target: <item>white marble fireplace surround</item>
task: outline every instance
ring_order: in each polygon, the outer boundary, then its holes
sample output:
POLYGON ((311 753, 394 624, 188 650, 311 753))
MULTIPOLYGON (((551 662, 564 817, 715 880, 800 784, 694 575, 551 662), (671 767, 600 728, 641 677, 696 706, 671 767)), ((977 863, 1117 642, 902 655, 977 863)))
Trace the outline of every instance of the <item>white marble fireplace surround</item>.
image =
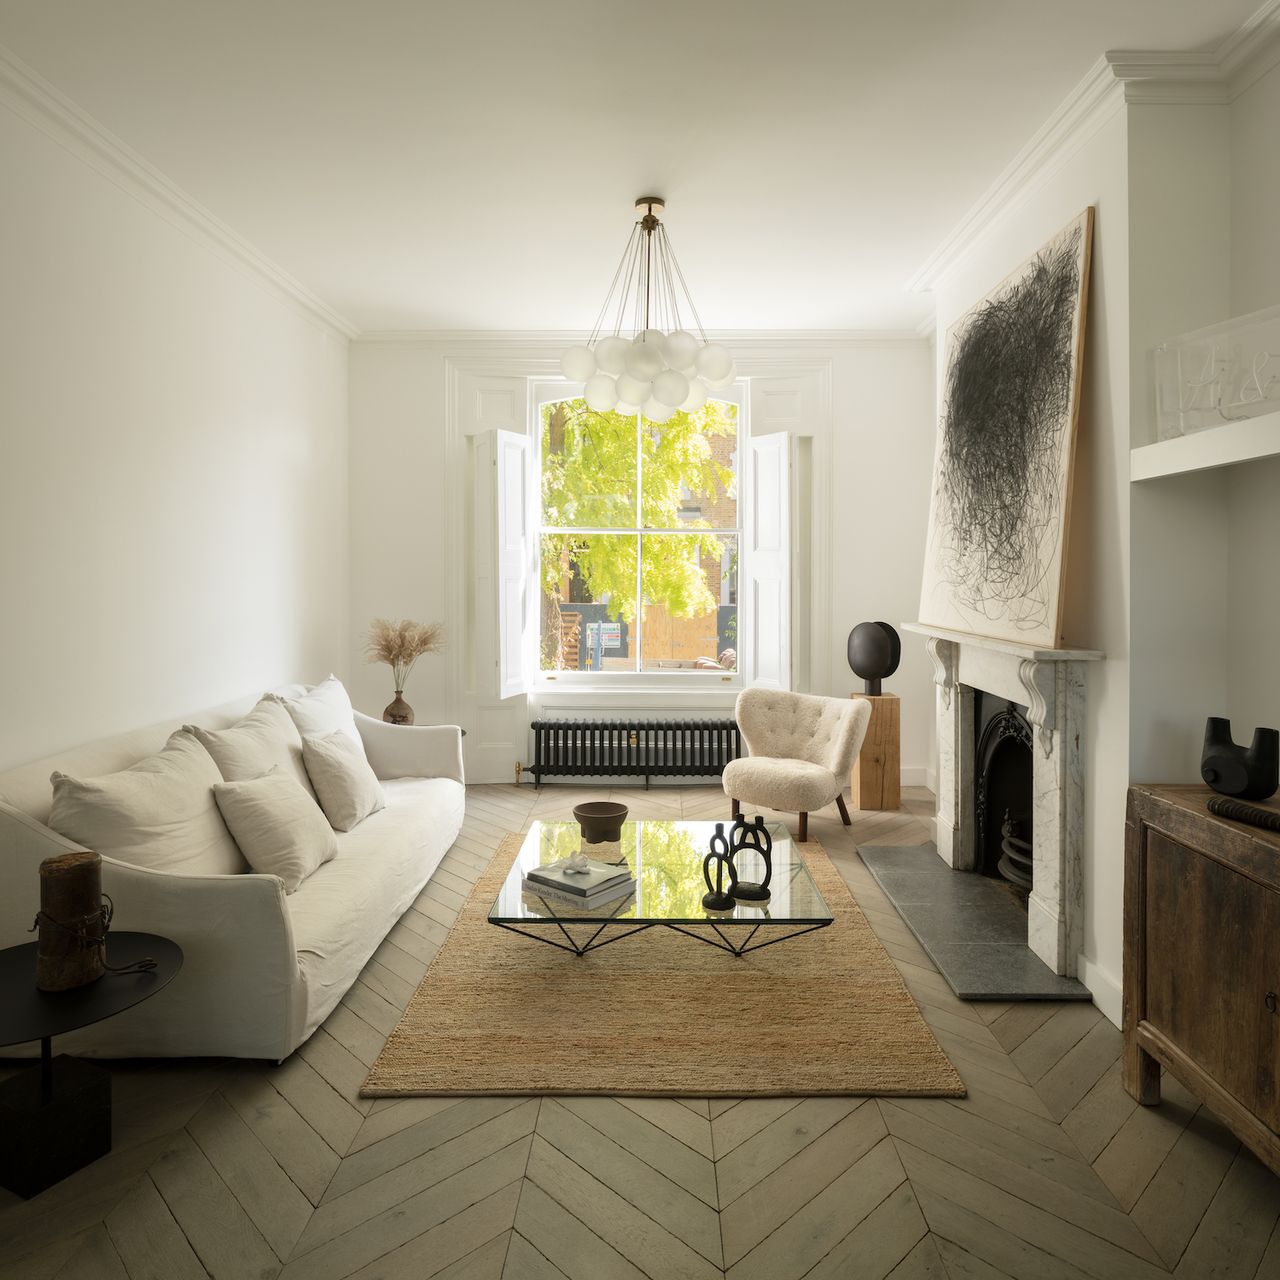
POLYGON ((1096 650, 1050 649, 963 633, 911 622, 903 629, 925 636, 935 670, 938 746, 936 845, 942 859, 958 870, 975 871, 975 689, 1024 705, 1033 731, 1033 884, 1028 903, 1028 947, 1059 975, 1075 976, 1083 921, 1082 845, 1084 824, 1083 764, 1085 716, 1084 664, 1105 656, 1096 650))

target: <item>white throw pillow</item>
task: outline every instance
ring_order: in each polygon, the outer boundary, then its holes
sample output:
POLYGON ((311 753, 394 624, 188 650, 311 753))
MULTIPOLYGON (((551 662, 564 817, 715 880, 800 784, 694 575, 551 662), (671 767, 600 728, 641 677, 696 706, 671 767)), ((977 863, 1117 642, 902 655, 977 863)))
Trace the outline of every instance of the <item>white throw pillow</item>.
POLYGON ((52 773, 53 796, 49 825, 59 833, 100 854, 141 867, 185 874, 228 874, 244 872, 246 865, 221 816, 211 790, 222 779, 212 757, 190 732, 181 729, 170 736, 163 750, 120 772, 89 779, 75 779, 59 772, 52 773))
POLYGON ((283 881, 286 894, 294 893, 305 878, 338 853, 336 836, 311 795, 278 764, 258 778, 217 783, 212 790, 223 819, 250 866, 257 872, 276 875, 283 881))
POLYGON ((365 755, 363 743, 354 720, 354 711, 349 697, 341 681, 331 674, 327 679, 307 691, 304 696, 295 698, 268 693, 268 698, 279 701, 287 710, 302 737, 315 736, 327 736, 339 730, 352 739, 359 749, 361 756, 365 755))
POLYGON ((385 806, 385 797, 381 785, 364 755, 362 748, 355 745, 345 733, 336 731, 326 736, 303 736, 304 761, 319 803, 333 828, 344 832, 349 831, 365 818, 385 806))
POLYGON ((219 770, 223 782, 237 782, 260 778, 276 766, 293 778, 310 794, 311 788, 302 758, 302 738, 287 709, 277 700, 264 696, 248 714, 231 727, 223 730, 208 730, 198 726, 185 726, 209 753, 219 770))

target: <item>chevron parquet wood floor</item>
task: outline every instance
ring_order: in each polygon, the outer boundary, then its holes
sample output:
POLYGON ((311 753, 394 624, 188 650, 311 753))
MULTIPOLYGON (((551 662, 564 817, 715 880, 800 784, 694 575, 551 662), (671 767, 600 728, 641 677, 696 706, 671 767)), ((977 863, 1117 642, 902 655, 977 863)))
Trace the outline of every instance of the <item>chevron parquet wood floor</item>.
MULTIPOLYGON (((927 792, 908 792, 902 813, 856 815, 851 831, 832 812, 814 816, 813 831, 832 855, 971 1092, 962 1100, 823 1098, 712 1100, 458 1098, 361 1100, 358 1086, 500 837, 539 816, 563 816, 584 788, 469 787, 467 825, 452 852, 322 1029, 286 1064, 195 1062, 116 1064, 116 1136, 113 1154, 28 1203, 0 1192, 0 1280, 200 1280, 324 1280, 439 1277, 443 1280, 713 1280, 880 1280, 1140 1280, 1172 1274, 1186 1280, 1280 1278, 1280 1184, 1174 1081, 1159 1109, 1138 1108, 1119 1086, 1119 1034, 1093 1007, 1074 1004, 967 1004, 954 998, 859 861, 857 843, 920 843, 932 802, 927 792)), ((637 816, 707 818, 725 815, 718 787, 588 792, 625 799, 637 816)))

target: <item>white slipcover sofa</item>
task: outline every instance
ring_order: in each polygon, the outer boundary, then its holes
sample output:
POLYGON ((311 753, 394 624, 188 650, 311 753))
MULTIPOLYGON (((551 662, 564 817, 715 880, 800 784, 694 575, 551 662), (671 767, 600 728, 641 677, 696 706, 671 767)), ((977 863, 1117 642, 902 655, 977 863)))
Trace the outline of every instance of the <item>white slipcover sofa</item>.
MULTIPOLYGON (((358 713, 354 716, 370 764, 385 788, 386 806, 346 833, 337 833, 338 853, 287 896, 280 878, 264 874, 190 875, 138 867, 103 857, 103 890, 114 902, 113 929, 151 932, 171 938, 181 946, 185 957, 180 975, 157 996, 104 1022, 58 1038, 56 1051, 107 1057, 224 1056, 282 1061, 316 1030, 429 879, 457 836, 465 813, 461 734, 455 726, 396 727, 358 713)), ((46 826, 52 801, 51 772, 84 777, 116 772, 163 748, 170 733, 188 723, 216 730, 231 726, 257 703, 256 696, 106 739, 0 773, 0 947, 29 942, 39 903, 38 865, 44 858, 81 847, 46 826)), ((276 691, 300 697, 304 685, 276 691)))

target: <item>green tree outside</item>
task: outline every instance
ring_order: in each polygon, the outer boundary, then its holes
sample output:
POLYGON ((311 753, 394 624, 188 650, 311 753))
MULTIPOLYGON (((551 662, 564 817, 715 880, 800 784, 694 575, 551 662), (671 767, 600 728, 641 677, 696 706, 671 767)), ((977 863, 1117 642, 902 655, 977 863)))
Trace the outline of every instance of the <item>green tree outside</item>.
POLYGON ((634 529, 636 524, 636 487, 640 479, 639 521, 644 529, 680 530, 678 535, 644 537, 642 602, 636 599, 636 561, 640 541, 634 536, 565 532, 542 534, 543 667, 558 666, 560 585, 573 564, 593 600, 608 600, 611 615, 634 624, 637 609, 649 604, 661 605, 674 617, 690 617, 714 610, 719 603, 708 588, 701 557, 720 558, 725 545, 706 519, 681 516, 682 490, 709 503, 733 483, 733 471, 712 457, 711 437, 737 435, 737 406, 712 399, 697 413, 677 413, 662 426, 645 422, 640 433, 640 478, 637 474, 637 433, 635 416, 593 412, 579 399, 548 403, 542 407, 542 524, 569 528, 634 529))

